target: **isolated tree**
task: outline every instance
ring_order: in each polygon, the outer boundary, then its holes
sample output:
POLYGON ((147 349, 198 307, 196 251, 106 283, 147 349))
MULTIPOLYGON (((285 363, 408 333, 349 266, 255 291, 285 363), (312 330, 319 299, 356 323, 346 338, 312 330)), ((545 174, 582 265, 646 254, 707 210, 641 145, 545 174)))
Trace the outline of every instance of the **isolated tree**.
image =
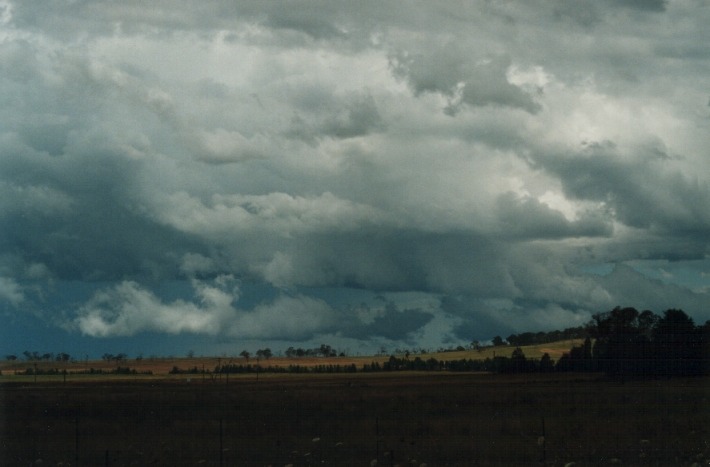
POLYGON ((127 354, 123 353, 120 353, 114 356, 114 358, 117 364, 123 361, 127 358, 127 354))
POLYGON ((56 357, 57 361, 65 362, 65 363, 69 361, 71 358, 71 356, 67 353, 63 352, 59 352, 56 357))
POLYGON ((23 352, 23 354, 28 361, 38 361, 42 359, 42 355, 38 352, 37 351, 33 351, 31 352, 27 350, 23 352))
POLYGON ((247 350, 243 350, 239 355, 241 356, 248 362, 251 355, 247 350))
POLYGON ((319 350, 318 348, 318 352, 324 357, 327 357, 331 356, 334 352, 332 349, 330 345, 325 344, 321 344, 319 350))
POLYGON ((504 343, 503 338, 502 340, 501 336, 495 336, 492 340, 492 344, 495 346, 502 346, 504 343))

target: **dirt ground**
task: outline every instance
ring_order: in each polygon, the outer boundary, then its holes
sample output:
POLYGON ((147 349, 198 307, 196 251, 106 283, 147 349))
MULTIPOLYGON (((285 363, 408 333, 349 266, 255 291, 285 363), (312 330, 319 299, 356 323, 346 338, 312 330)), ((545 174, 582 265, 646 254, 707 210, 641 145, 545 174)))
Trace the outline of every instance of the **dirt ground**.
POLYGON ((629 465, 705 465, 710 458, 710 410, 708 378, 627 383, 605 381, 589 375, 508 376, 441 373, 412 374, 390 373, 342 375, 263 375, 259 381, 252 377, 205 381, 187 378, 73 382, 45 381, 18 383, 0 382, 0 465, 123 465, 298 466, 315 465, 368 466, 376 459, 379 465, 562 465, 607 465, 618 462, 629 465))

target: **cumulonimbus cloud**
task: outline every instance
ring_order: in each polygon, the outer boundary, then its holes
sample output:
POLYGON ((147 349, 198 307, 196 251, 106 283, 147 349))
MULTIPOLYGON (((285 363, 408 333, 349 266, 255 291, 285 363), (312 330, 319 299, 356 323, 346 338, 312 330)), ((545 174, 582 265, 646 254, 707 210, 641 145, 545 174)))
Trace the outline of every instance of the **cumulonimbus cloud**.
MULTIPOLYGON (((566 324, 629 298, 642 304, 656 298, 657 282, 623 267, 633 261, 692 261, 701 272, 707 271, 710 197, 707 154, 710 144, 707 78, 708 11, 684 2, 618 0, 558 2, 436 2, 403 9, 391 2, 337 6, 327 1, 293 3, 289 9, 262 2, 187 2, 178 10, 168 1, 78 2, 65 5, 14 1, 0 11, 0 294, 7 309, 42 308, 55 283, 79 281, 95 291, 76 311, 71 328, 93 336, 133 335, 147 331, 270 338, 303 338, 326 332, 368 339, 375 330, 343 316, 352 310, 315 297, 311 288, 379 293, 412 291, 472 304, 466 313, 404 306, 378 319, 382 327, 397 327, 409 317, 408 335, 437 326, 472 330, 471 320, 501 325, 495 317, 530 316, 530 326, 566 324), (229 275, 274 289, 269 300, 244 309, 236 292, 212 281, 229 275), (164 299, 152 286, 160 281, 185 281, 193 299, 164 299), (27 272, 27 265, 42 265, 42 276, 27 272), (589 273, 602 267, 607 275, 589 273)), ((699 298, 707 298, 707 276, 677 274, 669 267, 675 305, 699 314, 699 298)), ((397 333, 379 332, 378 338, 397 338, 397 333)))

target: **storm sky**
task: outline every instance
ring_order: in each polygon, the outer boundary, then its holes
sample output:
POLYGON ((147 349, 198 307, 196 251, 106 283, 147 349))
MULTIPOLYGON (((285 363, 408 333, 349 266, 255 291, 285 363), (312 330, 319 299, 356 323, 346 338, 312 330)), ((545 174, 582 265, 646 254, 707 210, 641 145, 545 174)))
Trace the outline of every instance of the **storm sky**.
POLYGON ((24 350, 86 352, 233 354, 244 348, 330 345, 356 353, 382 348, 446 346, 521 332, 578 326, 618 305, 656 311, 682 307, 698 324, 710 319, 710 6, 705 0, 385 1, 54 1, 3 1, 0 5, 0 352, 17 353, 24 350))

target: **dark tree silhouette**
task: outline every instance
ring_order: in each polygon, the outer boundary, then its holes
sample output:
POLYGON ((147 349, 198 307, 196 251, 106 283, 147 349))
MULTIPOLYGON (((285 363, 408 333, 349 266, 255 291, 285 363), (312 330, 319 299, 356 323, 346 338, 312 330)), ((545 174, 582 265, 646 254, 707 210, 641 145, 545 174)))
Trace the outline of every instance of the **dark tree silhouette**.
POLYGON ((643 365, 639 365, 639 361, 642 357, 643 349, 649 341, 639 331, 638 321, 639 313, 635 308, 624 308, 616 307, 612 311, 594 315, 591 330, 592 336, 596 338, 593 355, 598 361, 600 369, 611 375, 622 377, 628 375, 632 375, 644 371, 643 365))
POLYGON ((548 353, 544 353, 540 361, 539 366, 539 371, 541 372, 548 373, 554 371, 554 365, 550 356, 548 353))
MULTIPOLYGON (((708 371, 707 334, 702 328, 696 327, 692 319, 683 310, 669 309, 660 317, 649 311, 639 312, 633 308, 622 308, 618 307, 609 312, 594 315, 590 328, 590 333, 596 340, 591 354, 597 368, 612 376, 620 378, 631 377, 649 377, 691 375, 697 375, 708 371)), ((575 352, 573 348, 570 357, 575 352)))
POLYGON ((654 328, 654 345, 659 374, 665 375, 700 374, 702 366, 702 332, 696 328, 692 319, 681 310, 671 309, 665 312, 663 317, 658 320, 654 328))

